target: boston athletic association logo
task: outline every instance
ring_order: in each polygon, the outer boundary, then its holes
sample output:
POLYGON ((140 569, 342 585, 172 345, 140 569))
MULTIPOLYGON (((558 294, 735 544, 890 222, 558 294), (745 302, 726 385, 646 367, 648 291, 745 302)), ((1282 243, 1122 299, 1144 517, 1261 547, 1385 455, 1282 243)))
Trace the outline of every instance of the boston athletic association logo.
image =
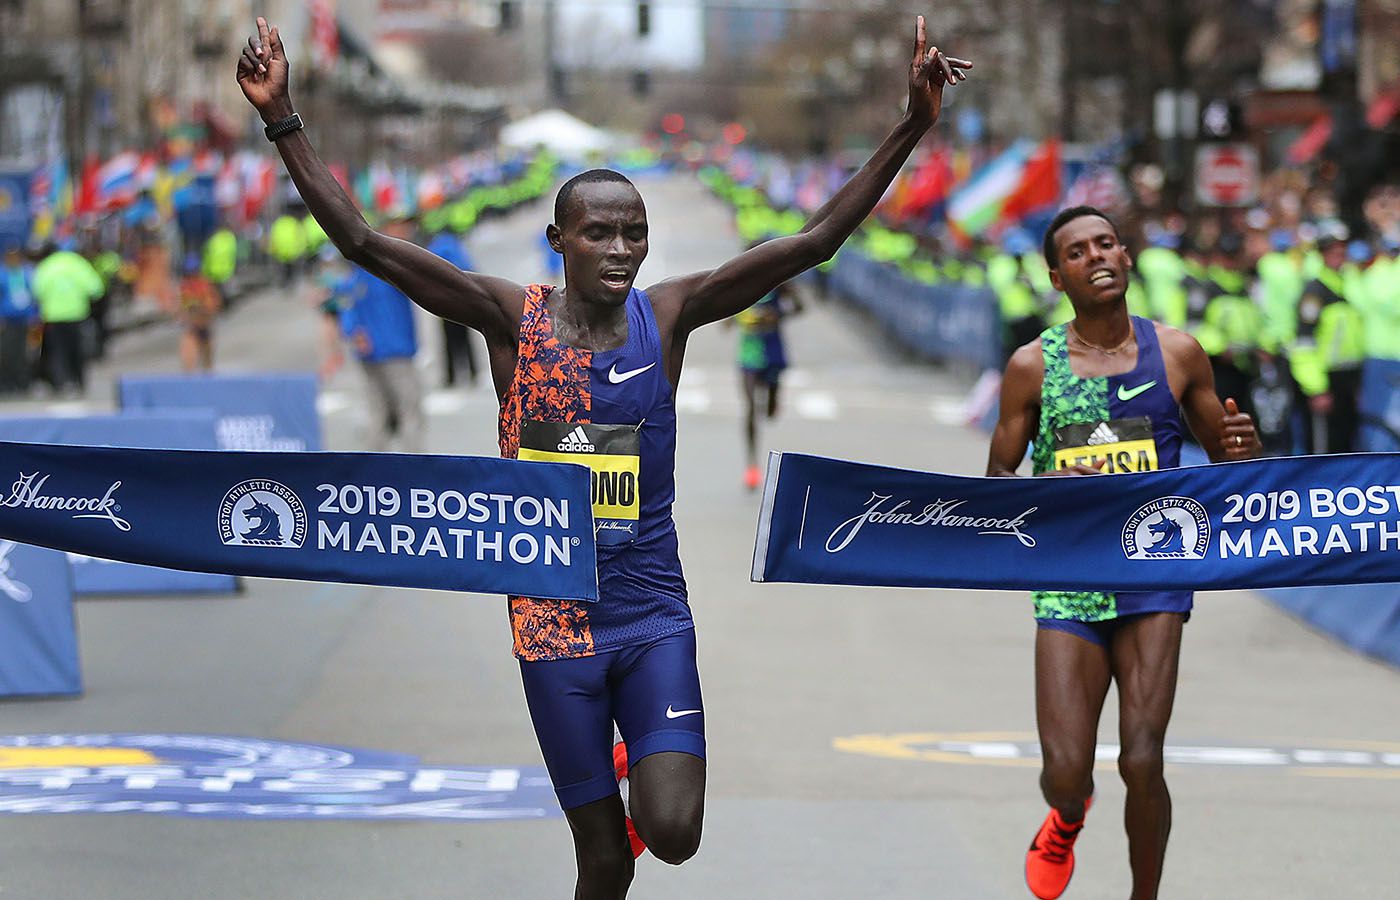
POLYGON ((1155 500, 1139 508, 1128 520, 1123 531, 1122 540, 1124 552, 1129 559, 1203 559, 1209 546, 1210 536, 1210 524, 1206 509, 1197 501, 1189 497, 1171 496, 1155 500))
POLYGON ((294 492, 278 482, 260 479, 252 479, 237 484, 227 492, 219 506, 218 517, 221 542, 226 545, 300 548, 306 539, 308 518, 304 505, 294 492))

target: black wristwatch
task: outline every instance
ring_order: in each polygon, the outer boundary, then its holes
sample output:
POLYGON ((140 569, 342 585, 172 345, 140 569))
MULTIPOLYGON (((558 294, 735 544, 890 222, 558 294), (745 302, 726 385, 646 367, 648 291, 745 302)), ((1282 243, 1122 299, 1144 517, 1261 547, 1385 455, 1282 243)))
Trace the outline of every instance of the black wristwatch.
POLYGON ((305 124, 299 114, 294 112, 289 116, 265 127, 265 135, 268 141, 275 141, 285 135, 303 128, 305 124))

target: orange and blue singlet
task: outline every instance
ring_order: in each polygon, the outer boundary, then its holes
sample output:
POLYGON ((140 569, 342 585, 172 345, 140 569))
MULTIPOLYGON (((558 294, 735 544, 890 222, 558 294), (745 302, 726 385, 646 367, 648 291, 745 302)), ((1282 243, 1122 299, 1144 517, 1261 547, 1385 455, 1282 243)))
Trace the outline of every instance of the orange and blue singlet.
POLYGON ((510 597, 509 603, 515 655, 527 661, 575 658, 646 643, 693 626, 671 512, 674 498, 675 411, 655 318, 646 292, 633 288, 626 299, 628 338, 622 347, 602 352, 571 347, 556 338, 546 302, 552 287, 532 284, 526 291, 514 378, 501 403, 499 427, 500 454, 509 458, 562 459, 588 464, 594 469, 594 507, 598 525, 599 600, 595 603, 510 597))
POLYGON ((695 638, 671 512, 674 495, 675 410, 651 303, 644 292, 633 289, 625 300, 629 334, 622 348, 590 352, 558 341, 546 303, 551 287, 527 287, 514 379, 502 402, 499 426, 500 447, 503 457, 580 462, 592 469, 600 599, 595 603, 509 597, 510 619, 526 697, 539 745, 562 808, 573 809, 618 793, 612 753, 614 723, 625 741, 631 765, 653 753, 679 752, 705 758, 704 715, 696 658, 695 638))

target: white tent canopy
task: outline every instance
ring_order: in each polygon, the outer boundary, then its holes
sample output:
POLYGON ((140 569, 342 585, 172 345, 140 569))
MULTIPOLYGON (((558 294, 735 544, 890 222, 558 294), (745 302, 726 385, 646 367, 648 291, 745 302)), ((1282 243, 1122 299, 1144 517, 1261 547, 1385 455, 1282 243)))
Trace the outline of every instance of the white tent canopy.
POLYGON ((512 123, 501 129, 500 143, 508 148, 521 149, 547 148, 562 159, 577 162, 590 154, 607 151, 615 145, 616 139, 609 132, 591 125, 560 109, 548 109, 512 123))

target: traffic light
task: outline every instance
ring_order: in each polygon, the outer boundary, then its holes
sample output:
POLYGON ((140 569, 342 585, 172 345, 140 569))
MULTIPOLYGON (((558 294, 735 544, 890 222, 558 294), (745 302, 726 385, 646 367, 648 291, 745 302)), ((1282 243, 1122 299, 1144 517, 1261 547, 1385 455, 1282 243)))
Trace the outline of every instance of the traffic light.
POLYGON ((640 98, 649 96, 651 89, 650 73, 645 70, 635 70, 632 74, 632 91, 633 95, 640 98))
POLYGON ((637 35, 641 37, 647 37, 651 32, 651 3, 647 0, 639 0, 637 7, 637 35))

